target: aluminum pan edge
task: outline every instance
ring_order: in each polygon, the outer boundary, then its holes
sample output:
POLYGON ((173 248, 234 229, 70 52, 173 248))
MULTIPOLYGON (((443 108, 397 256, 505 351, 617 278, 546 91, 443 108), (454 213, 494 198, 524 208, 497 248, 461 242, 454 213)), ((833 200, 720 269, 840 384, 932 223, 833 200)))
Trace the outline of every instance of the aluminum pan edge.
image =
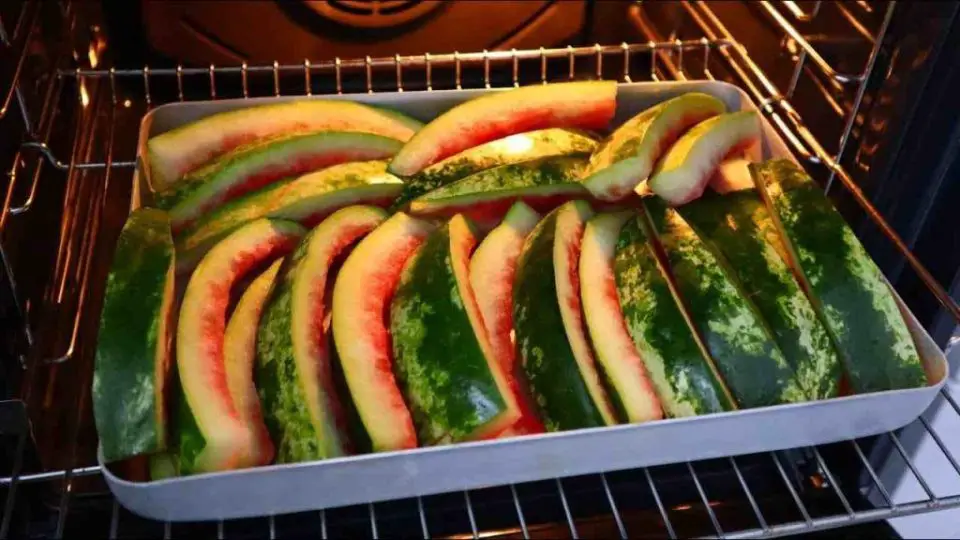
MULTIPOLYGON (((103 465, 104 476, 115 497, 125 508, 151 519, 174 521, 229 519, 287 513, 536 480, 822 444, 894 430, 914 420, 928 407, 945 381, 948 369, 943 353, 897 296, 927 372, 928 387, 891 391, 639 424, 623 425, 367 455, 205 474, 141 483, 122 480, 103 465)), ((731 110, 756 108, 738 87, 718 82, 621 84, 618 99, 618 122, 655 102, 689 91, 704 91, 722 98, 731 110)), ((491 90, 465 90, 329 97, 390 106, 424 120, 459 102, 491 90)), ((276 98, 168 104, 147 113, 141 126, 139 147, 142 151, 146 137, 189 120, 231 108, 274 102, 276 98)), ((780 137, 764 119, 763 158, 786 157, 793 159, 780 137)))

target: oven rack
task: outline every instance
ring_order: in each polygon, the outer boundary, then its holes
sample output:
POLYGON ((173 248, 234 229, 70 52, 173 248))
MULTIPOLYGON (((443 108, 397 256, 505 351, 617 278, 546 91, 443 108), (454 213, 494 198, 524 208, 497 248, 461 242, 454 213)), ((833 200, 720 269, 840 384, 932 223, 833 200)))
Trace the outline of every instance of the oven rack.
MULTIPOLYGON (((838 466, 830 467, 829 448, 815 447, 684 464, 605 473, 540 482, 536 488, 557 502, 551 521, 542 522, 524 510, 545 496, 531 494, 527 484, 476 490, 444 495, 445 501, 430 501, 438 496, 366 504, 340 509, 205 524, 210 537, 215 529, 217 538, 232 537, 226 531, 239 528, 272 538, 283 537, 278 522, 290 520, 309 521, 310 533, 326 538, 333 527, 373 537, 401 534, 384 525, 405 519, 404 535, 440 535, 435 525, 439 522, 444 536, 461 537, 522 536, 526 538, 565 535, 576 538, 589 529, 587 536, 639 536, 668 537, 705 536, 727 538, 768 538, 813 532, 960 507, 960 493, 941 497, 922 473, 896 432, 883 434, 925 494, 921 500, 895 503, 890 493, 897 486, 884 482, 865 449, 865 441, 844 441, 856 455, 868 478, 860 485, 842 485, 837 479, 838 466), (719 466, 734 478, 755 520, 755 526, 734 530, 725 526, 708 486, 708 474, 715 475, 719 466), (767 459, 779 476, 781 490, 789 494, 795 519, 784 520, 779 513, 775 520, 762 510, 763 500, 752 490, 744 465, 767 459), (668 505, 661 484, 655 480, 660 469, 683 466, 698 495, 698 500, 680 500, 668 505), (651 529, 649 519, 638 519, 639 509, 629 495, 640 491, 660 520, 651 529), (798 479, 797 460, 812 470, 809 485, 798 479), (858 498, 867 491, 878 495, 882 502, 873 508, 858 498), (598 497, 587 511, 579 509, 584 497, 598 497), (480 517, 493 506, 501 513, 495 516, 480 517), (704 527, 696 530, 686 519, 699 520, 704 527), (688 513, 696 506, 706 517, 688 513), (711 473, 698 472, 698 468, 711 468, 711 473)), ((58 539, 71 530, 117 537, 163 534, 164 539, 198 527, 193 524, 149 522, 123 510, 106 492, 86 496, 109 508, 109 519, 98 520, 103 529, 90 529, 87 522, 68 529, 72 482, 101 474, 98 466, 19 475, 19 458, 12 477, 0 478, 0 488, 7 489, 0 538, 8 535, 17 490, 38 484, 59 482, 62 490, 55 520, 45 532, 58 539)), ((937 410, 960 417, 957 397, 945 388, 917 423, 933 438, 945 460, 960 479, 960 464, 930 423, 937 410)), ((305 533, 302 522, 295 535, 305 533)))
MULTIPOLYGON (((704 2, 682 2, 704 33, 702 39, 551 49, 499 51, 371 58, 285 65, 184 67, 127 70, 84 68, 57 71, 45 90, 42 110, 12 166, 0 227, 31 209, 37 190, 42 162, 66 172, 66 189, 55 280, 45 296, 66 318, 66 339, 50 339, 63 347, 53 352, 31 350, 28 372, 35 376, 76 363, 88 349, 81 330, 82 315, 91 309, 86 304, 107 190, 112 183, 129 183, 135 163, 132 145, 116 138, 117 123, 136 123, 147 110, 159 104, 155 89, 165 83, 176 84, 176 100, 191 99, 190 86, 202 82, 209 86, 205 98, 252 97, 253 78, 272 78, 273 95, 320 94, 325 85, 337 93, 382 91, 379 75, 388 69, 396 74, 395 90, 464 88, 470 85, 466 71, 483 71, 482 86, 497 87, 585 77, 659 80, 658 65, 668 61, 681 78, 687 77, 683 56, 699 55, 707 69, 712 57, 723 61, 801 158, 829 173, 828 192, 835 176, 898 248, 941 304, 960 322, 960 310, 879 215, 838 162, 864 92, 862 80, 839 147, 832 155, 815 139, 789 101, 789 95, 781 93, 704 2), (74 134, 68 155, 49 145, 50 129, 57 120, 60 95, 73 91, 80 110, 71 123, 74 134), (34 172, 25 200, 13 204, 16 183, 26 169, 34 172), (539 61, 540 80, 521 80, 521 65, 539 61), (643 74, 633 67, 640 56, 648 58, 650 71, 643 74), (290 77, 303 78, 299 91, 291 90, 290 77), (22 164, 34 153, 36 158, 33 169, 22 164), (453 79, 436 76, 442 70, 453 71, 453 79), (415 72, 423 77, 414 82, 408 75, 415 72), (608 75, 613 66, 620 66, 617 75, 608 75), (232 77, 240 90, 225 83, 232 77), (128 88, 136 82, 140 92, 128 88)), ((937 497, 895 432, 880 437, 890 442, 925 491, 927 499, 895 505, 888 496, 893 487, 881 482, 865 441, 847 441, 887 506, 866 508, 856 502, 860 485, 839 484, 828 463, 830 455, 825 447, 725 459, 757 520, 757 527, 728 531, 709 497, 708 479, 696 470, 704 464, 684 464, 701 500, 669 506, 658 492, 657 467, 635 470, 659 512, 663 530, 672 536, 677 526, 676 513, 698 504, 708 518, 706 534, 744 538, 777 536, 825 529, 960 506, 960 496, 937 497), (796 507, 799 519, 775 520, 764 513, 744 474, 743 461, 757 458, 772 464, 796 507), (809 497, 816 492, 832 494, 837 512, 819 515, 809 508, 809 497), (816 490, 800 481, 794 467, 798 459, 813 465, 816 490)), ((10 530, 17 491, 41 484, 59 485, 56 522, 51 532, 58 537, 67 530, 74 484, 99 474, 99 467, 69 463, 60 470, 27 473, 23 451, 32 438, 29 423, 20 422, 12 473, 0 480, 0 489, 6 489, 0 537, 5 537, 10 530)), ((614 479, 620 472, 594 476, 603 489, 594 493, 607 502, 614 535, 638 534, 628 527, 630 501, 615 496, 614 479)), ((516 524, 504 534, 535 534, 540 521, 524 514, 523 486, 509 486, 509 497, 503 496, 517 513, 516 524)), ((563 486, 569 479, 551 479, 568 532, 574 537, 585 524, 563 486)), ((461 513, 466 515, 472 535, 489 530, 468 491, 463 493, 461 513)), ((945 459, 960 476, 956 459, 925 417, 917 421, 934 438, 945 459)), ((367 504, 368 531, 374 536, 386 531, 376 509, 386 503, 367 504)), ((109 534, 122 533, 127 514, 112 500, 109 534)), ((430 505, 418 498, 413 503, 425 537, 429 531, 430 505)), ((936 400, 940 407, 960 417, 957 398, 946 388, 936 400)), ((336 520, 338 509, 319 513, 321 533, 336 520)), ((10 409, 26 418, 22 402, 0 403, 0 413, 10 409)), ((27 127, 31 125, 18 85, 12 84, 27 127)), ((232 523, 216 523, 218 537, 225 537, 232 523)), ((74 430, 78 430, 84 412, 78 398, 74 430)), ((280 518, 266 517, 267 529, 272 535, 280 518)), ((878 52, 875 45, 864 73, 869 73, 878 52)), ((167 535, 179 526, 166 523, 161 526, 167 535)), ((884 31, 893 12, 889 7, 883 24, 884 31)), ((711 70, 704 69, 703 78, 715 78, 711 70)))

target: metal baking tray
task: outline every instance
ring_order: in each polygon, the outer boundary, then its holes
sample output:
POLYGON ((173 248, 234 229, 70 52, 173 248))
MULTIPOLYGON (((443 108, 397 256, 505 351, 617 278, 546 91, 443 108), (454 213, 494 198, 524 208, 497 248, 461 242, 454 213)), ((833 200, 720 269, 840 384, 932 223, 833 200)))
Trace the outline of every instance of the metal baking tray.
MULTIPOLYGON (((353 456, 310 462, 278 465, 144 482, 133 482, 117 477, 107 466, 103 468, 105 479, 120 504, 140 515, 158 520, 185 521, 240 518, 288 513, 514 483, 822 444, 881 433, 902 427, 920 415, 934 399, 949 373, 945 356, 897 296, 929 377, 927 387, 889 391, 640 424, 615 426, 353 456)), ((143 119, 139 134, 138 173, 135 177, 133 207, 139 206, 144 173, 145 143, 148 137, 218 112, 295 99, 346 99, 392 107, 426 122, 462 101, 497 90, 480 89, 373 94, 344 96, 268 98, 167 104, 150 111, 143 119)), ((690 91, 706 92, 723 100, 730 110, 756 109, 746 94, 737 87, 723 82, 636 83, 619 85, 616 125, 657 102, 690 91)), ((782 157, 794 159, 778 134, 763 118, 763 158, 782 157)))

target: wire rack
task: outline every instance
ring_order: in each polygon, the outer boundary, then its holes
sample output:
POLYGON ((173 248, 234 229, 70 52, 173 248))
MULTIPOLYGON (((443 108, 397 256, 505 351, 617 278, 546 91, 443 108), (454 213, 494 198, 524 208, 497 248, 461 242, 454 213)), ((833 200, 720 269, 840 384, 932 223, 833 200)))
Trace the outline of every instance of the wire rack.
MULTIPOLYGON (((84 426, 89 424, 85 383, 67 397, 76 406, 27 411, 27 405, 61 388, 64 380, 90 380, 92 333, 102 291, 102 245, 110 245, 126 214, 107 202, 118 193, 128 197, 135 161, 135 142, 128 137, 147 110, 168 101, 341 93, 508 87, 570 79, 603 78, 623 81, 716 78, 719 69, 746 90, 800 158, 821 171, 828 194, 838 181, 900 252, 940 304, 960 323, 960 309, 874 208, 840 164, 895 4, 887 3, 879 32, 869 35, 873 47, 861 73, 836 71, 789 21, 808 22, 821 11, 821 3, 761 2, 761 7, 799 48, 794 73, 784 92, 774 84, 706 2, 681 1, 682 8, 699 29, 702 37, 567 48, 414 55, 287 64, 126 69, 103 68, 100 64, 105 43, 96 26, 79 62, 57 57, 38 93, 39 115, 33 116, 21 84, 26 46, 38 23, 38 2, 26 6, 10 33, 0 19, 0 51, 17 60, 9 85, 0 92, 0 120, 18 103, 26 135, 11 165, 0 221, 0 234, 43 204, 43 166, 56 168, 62 194, 53 207, 60 215, 52 263, 40 303, 30 306, 16 298, 29 317, 45 321, 37 338, 29 323, 23 328, 28 347, 22 358, 28 390, 23 400, 0 402, 0 424, 16 443, 9 474, 0 478, 0 489, 5 490, 0 538, 13 531, 25 504, 17 493, 40 491, 50 518, 39 532, 57 537, 74 530, 119 536, 204 534, 222 537, 300 534, 340 535, 507 536, 721 536, 731 538, 757 538, 809 532, 960 506, 960 495, 938 496, 911 457, 897 433, 825 446, 538 482, 295 515, 197 525, 146 522, 122 509, 97 480, 100 470, 83 452, 84 426), (855 98, 845 115, 838 147, 831 153, 818 142, 790 101, 802 72, 812 70, 834 83, 851 87, 855 98), (877 448, 892 449, 921 486, 927 498, 896 504, 877 470, 877 448), (44 437, 57 448, 56 458, 43 460, 46 470, 31 462, 25 449, 44 437), (724 520, 737 499, 756 522, 732 526, 724 520), (69 126, 65 145, 51 141, 54 126, 69 126), (792 508, 767 503, 772 492, 790 502, 792 508), (878 494, 883 503, 874 506, 862 496, 865 490, 878 494), (858 477, 836 473, 852 466, 864 472, 858 477), (855 457, 853 464, 838 455, 838 445, 855 457), (684 496, 692 485, 695 499, 684 496)), ((929 420, 929 412, 917 421, 931 437, 959 479, 960 465, 929 420)), ((960 417, 957 399, 945 386, 933 408, 960 417)), ((77 15, 72 4, 57 4, 70 30, 77 15)), ((863 1, 842 7, 856 20, 855 12, 878 9, 863 1)), ((7 276, 14 276, 4 253, 7 276)))

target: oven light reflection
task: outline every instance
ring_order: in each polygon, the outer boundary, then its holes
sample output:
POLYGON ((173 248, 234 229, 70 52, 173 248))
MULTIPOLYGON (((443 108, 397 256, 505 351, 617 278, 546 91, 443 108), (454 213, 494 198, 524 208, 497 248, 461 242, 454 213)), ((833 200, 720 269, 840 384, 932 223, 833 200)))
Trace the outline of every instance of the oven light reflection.
POLYGON ((533 146, 534 142, 531 137, 525 134, 518 134, 505 138, 503 141, 506 151, 513 154, 517 154, 529 151, 533 146))
POLYGON ((91 43, 88 50, 88 58, 90 66, 93 69, 97 68, 99 61, 97 48, 96 43, 91 43))
POLYGON ((479 531, 477 535, 470 534, 452 535, 448 537, 452 540, 462 540, 480 538, 488 538, 501 536, 514 535, 522 532, 522 529, 518 527, 497 530, 479 531))
MULTIPOLYGON (((690 510, 694 506, 691 504, 683 504, 671 508, 671 510, 676 511, 683 511, 690 510)), ((723 503, 720 501, 708 501, 708 505, 711 507, 716 507, 721 505, 723 503)))
POLYGON ((80 98, 82 107, 86 108, 89 105, 90 99, 86 86, 85 82, 81 80, 80 85, 80 98))

